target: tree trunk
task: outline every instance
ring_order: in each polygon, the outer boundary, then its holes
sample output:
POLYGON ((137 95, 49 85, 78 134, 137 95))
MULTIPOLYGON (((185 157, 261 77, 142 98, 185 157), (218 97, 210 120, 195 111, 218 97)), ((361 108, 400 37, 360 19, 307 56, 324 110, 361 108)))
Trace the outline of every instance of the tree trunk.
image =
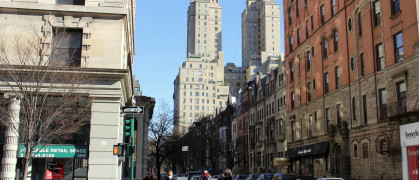
POLYGON ((159 153, 155 153, 157 154, 155 159, 156 163, 156 170, 157 180, 161 180, 160 171, 161 166, 160 161, 159 162, 160 156, 158 154, 160 153, 157 151, 159 153))
POLYGON ((28 172, 30 159, 28 157, 28 153, 24 153, 26 154, 25 161, 25 165, 23 175, 23 180, 27 180, 27 174, 28 172))

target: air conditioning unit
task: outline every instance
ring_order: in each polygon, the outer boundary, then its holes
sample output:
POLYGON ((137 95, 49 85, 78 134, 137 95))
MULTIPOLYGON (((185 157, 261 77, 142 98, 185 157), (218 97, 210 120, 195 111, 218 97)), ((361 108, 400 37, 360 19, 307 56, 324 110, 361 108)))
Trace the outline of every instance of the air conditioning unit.
POLYGON ((307 4, 304 4, 303 6, 304 8, 308 8, 307 4))

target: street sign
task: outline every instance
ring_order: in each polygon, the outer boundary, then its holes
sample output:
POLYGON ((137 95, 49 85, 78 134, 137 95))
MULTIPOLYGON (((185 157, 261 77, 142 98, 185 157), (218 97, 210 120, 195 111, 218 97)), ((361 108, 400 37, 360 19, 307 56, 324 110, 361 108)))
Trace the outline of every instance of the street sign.
POLYGON ((143 114, 144 112, 144 106, 136 106, 134 107, 123 107, 123 113, 134 113, 143 114))
POLYGON ((188 151, 188 146, 182 146, 182 151, 184 152, 188 151))

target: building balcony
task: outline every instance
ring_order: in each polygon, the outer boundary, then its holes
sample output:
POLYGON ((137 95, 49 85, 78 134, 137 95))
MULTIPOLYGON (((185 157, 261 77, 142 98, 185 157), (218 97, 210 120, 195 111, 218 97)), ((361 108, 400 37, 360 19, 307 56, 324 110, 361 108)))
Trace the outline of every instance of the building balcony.
POLYGON ((405 115, 409 113, 415 112, 419 112, 419 96, 414 96, 404 99, 395 101, 387 104, 381 105, 379 107, 379 118, 380 120, 384 120, 388 118, 396 117, 405 115))

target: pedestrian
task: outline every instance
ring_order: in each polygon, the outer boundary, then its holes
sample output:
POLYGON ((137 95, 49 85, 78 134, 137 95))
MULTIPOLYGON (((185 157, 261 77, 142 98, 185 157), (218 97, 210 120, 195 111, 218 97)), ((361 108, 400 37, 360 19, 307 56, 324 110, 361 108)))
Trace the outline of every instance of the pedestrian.
POLYGON ((211 180, 211 176, 210 176, 208 171, 207 170, 203 170, 205 171, 202 171, 201 175, 201 179, 204 180, 211 180))
POLYGON ((230 169, 226 169, 224 172, 224 176, 223 180, 234 180, 233 177, 232 173, 230 169))
POLYGON ((152 180, 151 177, 152 177, 152 173, 149 171, 147 171, 147 175, 146 176, 143 180, 152 180))
POLYGON ((164 179, 167 180, 176 180, 177 179, 174 175, 173 177, 173 172, 174 171, 170 170, 168 172, 168 176, 164 179))

